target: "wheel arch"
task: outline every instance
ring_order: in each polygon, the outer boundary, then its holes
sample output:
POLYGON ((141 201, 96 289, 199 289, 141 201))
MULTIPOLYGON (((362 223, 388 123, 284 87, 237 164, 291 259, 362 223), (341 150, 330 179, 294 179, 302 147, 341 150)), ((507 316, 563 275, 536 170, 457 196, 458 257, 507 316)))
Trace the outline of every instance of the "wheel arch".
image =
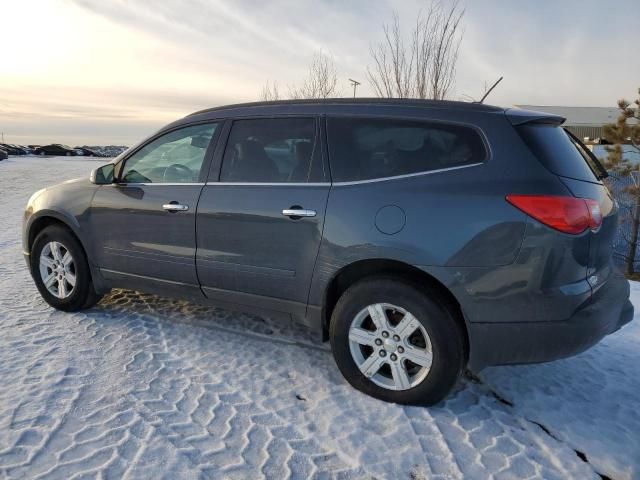
POLYGON ((332 313, 339 298, 350 286, 365 278, 375 276, 390 276, 399 278, 409 282, 419 287, 426 287, 431 291, 437 293, 437 298, 453 315, 457 325, 461 332, 464 340, 465 360, 468 360, 470 348, 469 329, 459 301, 451 291, 436 277, 421 269, 401 261, 379 258, 381 259, 368 259, 356 261, 345 266, 338 270, 328 283, 325 290, 321 312, 322 330, 322 338, 326 341, 329 337, 329 326, 332 313))
MULTIPOLYGON (((71 221, 63 215, 56 212, 47 211, 30 220, 25 233, 27 242, 26 246, 28 250, 27 253, 30 255, 32 251, 32 247, 36 237, 41 232, 46 228, 53 225, 58 225, 70 232, 76 238, 84 252, 88 263, 95 291, 100 294, 106 293, 110 288, 104 280, 98 269, 91 259, 89 252, 82 237, 79 233, 77 224, 71 221)), ((32 264, 28 261, 30 270, 32 264)))
POLYGON ((78 226, 75 225, 62 215, 56 212, 48 211, 40 214, 30 220, 26 233, 27 237, 27 244, 28 252, 30 253, 36 237, 40 232, 49 226, 54 225, 59 225, 70 231, 82 246, 86 254, 87 250, 81 237, 77 231, 78 226))

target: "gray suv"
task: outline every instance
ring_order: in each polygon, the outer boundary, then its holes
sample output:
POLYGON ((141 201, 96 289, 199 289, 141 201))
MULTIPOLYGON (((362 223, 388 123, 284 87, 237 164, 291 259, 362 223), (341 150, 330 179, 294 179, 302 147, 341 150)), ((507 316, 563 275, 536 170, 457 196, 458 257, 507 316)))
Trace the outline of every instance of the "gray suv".
POLYGON ((93 306, 110 288, 119 287, 183 298, 301 322, 330 342, 339 369, 355 388, 388 402, 432 405, 445 397, 466 367, 476 371, 491 365, 550 361, 582 352, 632 319, 628 282, 612 267, 612 239, 617 225, 617 206, 602 181, 607 173, 582 143, 562 128, 563 118, 542 113, 467 103, 369 99, 254 103, 202 110, 171 124, 86 178, 37 191, 28 202, 23 226, 24 254, 42 298, 54 307, 69 312, 93 306))

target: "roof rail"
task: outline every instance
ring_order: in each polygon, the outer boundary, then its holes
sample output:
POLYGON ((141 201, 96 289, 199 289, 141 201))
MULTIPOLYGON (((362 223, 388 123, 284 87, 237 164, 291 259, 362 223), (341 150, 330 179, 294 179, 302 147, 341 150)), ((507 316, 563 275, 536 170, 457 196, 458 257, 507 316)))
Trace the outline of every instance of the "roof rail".
POLYGON ((315 104, 324 105, 360 105, 364 104, 377 105, 400 105, 431 108, 448 108, 465 109, 485 111, 504 111, 503 108, 484 104, 456 101, 442 100, 405 99, 395 98, 338 98, 316 99, 265 101, 234 104, 210 108, 197 111, 188 116, 217 111, 241 108, 264 107, 282 105, 311 105, 315 104))

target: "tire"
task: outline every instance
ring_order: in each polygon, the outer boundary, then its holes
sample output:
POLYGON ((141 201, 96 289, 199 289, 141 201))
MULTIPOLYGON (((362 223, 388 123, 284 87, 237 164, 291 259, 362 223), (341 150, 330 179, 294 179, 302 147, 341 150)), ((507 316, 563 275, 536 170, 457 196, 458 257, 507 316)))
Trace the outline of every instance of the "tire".
POLYGON ((52 225, 42 230, 35 239, 31 249, 30 259, 32 276, 41 295, 48 304, 59 310, 70 312, 91 308, 100 300, 101 296, 96 293, 93 284, 90 270, 84 250, 75 236, 66 228, 56 225, 52 225), (53 241, 58 245, 59 254, 68 253, 72 259, 68 269, 58 266, 56 272, 64 273, 64 288, 68 293, 67 297, 59 296, 51 292, 49 288, 56 290, 60 293, 59 287, 60 283, 59 277, 56 278, 55 283, 48 288, 45 284, 43 274, 50 279, 50 274, 54 272, 52 268, 44 266, 46 274, 41 269, 41 256, 44 249, 47 262, 56 261, 50 246, 53 241), (71 273, 75 278, 73 287, 66 279, 68 274, 71 281, 71 273))
POLYGON ((439 301, 436 295, 402 279, 391 277, 372 277, 358 282, 350 287, 340 298, 333 311, 330 326, 330 338, 333 355, 342 374, 353 387, 375 398, 394 403, 416 405, 433 405, 444 399, 455 385, 464 367, 465 358, 463 334, 453 314, 444 301, 439 301), (359 325, 362 316, 362 330, 373 330, 365 334, 365 341, 388 342, 381 345, 360 346, 349 339, 352 323, 359 325), (387 331, 376 328, 367 307, 380 304, 388 323, 388 338, 381 337, 387 331), (385 362, 371 377, 364 374, 357 362, 363 366, 372 359, 374 363, 385 362), (415 331, 407 338, 395 337, 394 333, 402 334, 401 330, 395 330, 406 317, 404 332, 415 331), (432 354, 430 366, 414 364, 406 357, 411 356, 424 364, 429 352, 429 342, 432 354), (415 372, 404 377, 400 372, 397 376, 409 379, 409 383, 397 382, 395 372, 399 368, 406 373, 415 372), (396 354, 390 354, 385 350, 384 360, 377 359, 385 348, 396 354), (397 343, 391 341, 391 337, 400 338, 397 343), (413 349, 420 344, 420 350, 413 349), (416 352, 421 356, 414 356, 416 352), (396 362, 392 362, 394 355, 396 362))

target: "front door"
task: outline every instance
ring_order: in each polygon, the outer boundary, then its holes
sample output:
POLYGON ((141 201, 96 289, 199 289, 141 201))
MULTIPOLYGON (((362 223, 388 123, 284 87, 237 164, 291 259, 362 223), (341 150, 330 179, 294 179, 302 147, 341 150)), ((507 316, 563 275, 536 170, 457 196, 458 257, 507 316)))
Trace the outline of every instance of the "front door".
POLYGON ((122 284, 127 285, 127 278, 140 285, 152 282, 168 285, 189 287, 199 290, 195 266, 195 253, 196 247, 195 228, 197 203, 203 187, 213 146, 213 140, 217 125, 210 123, 183 127, 158 136, 126 158, 114 185, 104 185, 99 188, 92 202, 90 218, 96 262, 106 279, 116 279, 122 284))
POLYGON ((326 179, 317 118, 286 118, 241 119, 233 122, 223 155, 219 179, 210 180, 204 188, 198 208, 197 227, 197 271, 204 293, 212 299, 279 311, 300 316, 304 316, 314 265, 322 236, 325 208, 330 185, 326 179))

